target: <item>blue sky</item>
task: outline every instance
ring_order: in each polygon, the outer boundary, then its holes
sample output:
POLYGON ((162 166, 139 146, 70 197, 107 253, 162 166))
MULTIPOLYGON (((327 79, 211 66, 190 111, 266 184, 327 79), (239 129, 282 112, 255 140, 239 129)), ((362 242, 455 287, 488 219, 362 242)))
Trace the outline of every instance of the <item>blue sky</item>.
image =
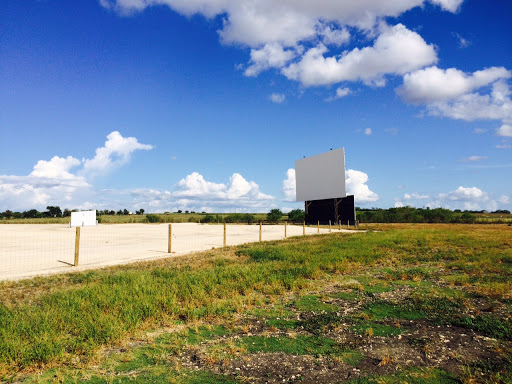
POLYGON ((263 212, 276 207, 287 210, 303 206, 294 201, 294 160, 341 147, 346 148, 347 188, 361 207, 425 206, 467 209, 512 209, 512 24, 512 4, 507 0, 487 1, 439 0, 296 1, 160 0, 21 1, 9 0, 0 3, 0 210, 44 209, 48 204, 71 208, 120 209, 160 212, 177 210, 263 212))

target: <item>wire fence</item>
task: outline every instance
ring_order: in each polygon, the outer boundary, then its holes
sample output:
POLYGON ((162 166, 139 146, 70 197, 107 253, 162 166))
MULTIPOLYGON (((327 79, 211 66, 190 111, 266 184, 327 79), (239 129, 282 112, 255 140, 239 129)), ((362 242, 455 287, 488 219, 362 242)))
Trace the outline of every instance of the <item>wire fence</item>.
POLYGON ((287 237, 339 231, 341 227, 328 227, 282 224, 276 225, 261 225, 176 223, 174 224, 114 224, 77 228, 73 228, 60 224, 33 225, 29 224, 9 225, 0 225, 0 280, 9 280, 48 274, 122 264, 134 261, 166 257, 228 246, 261 241, 278 240, 287 237))

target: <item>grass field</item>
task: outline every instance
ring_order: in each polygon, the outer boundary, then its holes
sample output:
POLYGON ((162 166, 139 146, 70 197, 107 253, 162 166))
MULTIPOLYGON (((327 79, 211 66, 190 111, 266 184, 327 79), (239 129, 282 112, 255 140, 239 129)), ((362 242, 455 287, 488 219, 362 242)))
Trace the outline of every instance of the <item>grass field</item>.
POLYGON ((177 258, 64 275, 0 284, 0 380, 24 382, 163 383, 237 383, 254 382, 444 383, 512 382, 512 228, 506 225, 389 225, 367 225, 368 232, 356 235, 334 234, 234 247, 177 258))

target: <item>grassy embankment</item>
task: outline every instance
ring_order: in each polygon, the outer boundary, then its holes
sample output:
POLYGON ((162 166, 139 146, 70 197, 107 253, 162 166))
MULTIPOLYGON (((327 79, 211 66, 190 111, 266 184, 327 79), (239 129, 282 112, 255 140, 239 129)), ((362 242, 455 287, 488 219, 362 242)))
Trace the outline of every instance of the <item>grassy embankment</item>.
MULTIPOLYGON (((382 231, 354 235, 338 234, 235 247, 185 257, 23 281, 0 283, 0 380, 18 377, 21 372, 28 382, 56 380, 71 382, 88 379, 94 382, 141 382, 219 383, 243 382, 243 377, 218 375, 234 361, 245 361, 265 353, 281 353, 318 359, 317 366, 327 359, 336 367, 349 367, 365 374, 355 382, 370 382, 379 377, 387 382, 455 382, 483 377, 495 382, 510 382, 512 378, 512 232, 509 226, 447 225, 375 225, 367 227, 382 231), (462 329, 493 340, 492 361, 470 361, 459 356, 460 364, 448 372, 437 366, 411 366, 384 372, 367 369, 365 364, 375 358, 356 343, 343 343, 331 332, 341 332, 355 338, 368 337, 367 344, 384 337, 396 341, 412 322, 462 329), (184 364, 183 355, 195 350, 192 360, 200 356, 199 368, 184 364), (341 313, 346 306, 357 308, 353 312, 341 313), (39 370, 39 375, 27 374, 39 370)), ((429 337, 410 339, 408 346, 428 355, 429 337)), ((382 356, 378 367, 394 366, 400 359, 389 352, 382 356)))

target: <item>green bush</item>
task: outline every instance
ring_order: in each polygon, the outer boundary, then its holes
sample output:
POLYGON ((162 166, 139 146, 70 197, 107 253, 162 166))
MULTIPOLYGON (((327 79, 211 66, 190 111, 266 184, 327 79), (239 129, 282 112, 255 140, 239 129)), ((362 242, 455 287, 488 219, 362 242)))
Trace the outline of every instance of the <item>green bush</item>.
POLYGON ((224 218, 224 222, 229 223, 245 223, 250 224, 255 222, 256 220, 255 216, 251 214, 250 214, 233 213, 228 215, 224 218))
POLYGON ((270 223, 276 223, 280 220, 283 215, 283 214, 280 209, 272 209, 267 215, 267 221, 270 223))
POLYGON ((146 218, 149 223, 158 223, 160 220, 160 216, 155 214, 148 214, 147 213, 146 218))
POLYGON ((300 223, 304 222, 305 218, 305 211, 301 209, 294 209, 288 213, 288 218, 289 222, 296 223, 300 223))
POLYGON ((218 223, 222 222, 220 215, 216 214, 215 216, 210 214, 208 214, 201 218, 201 222, 204 223, 218 223))

